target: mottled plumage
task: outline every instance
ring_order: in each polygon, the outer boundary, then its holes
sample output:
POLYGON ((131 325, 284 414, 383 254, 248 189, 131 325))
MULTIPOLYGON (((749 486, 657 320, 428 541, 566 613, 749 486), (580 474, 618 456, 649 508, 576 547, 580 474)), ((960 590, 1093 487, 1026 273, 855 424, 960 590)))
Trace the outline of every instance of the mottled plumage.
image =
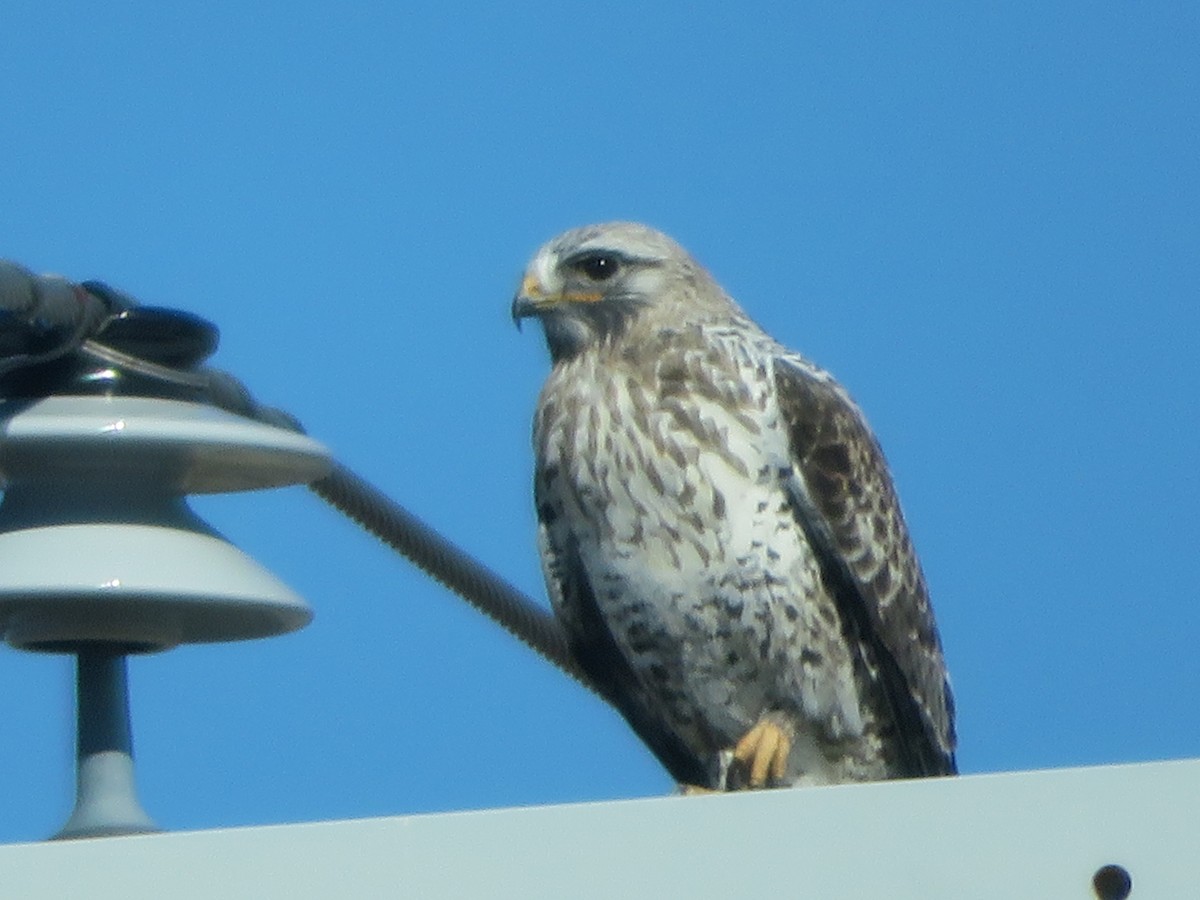
POLYGON ((953 773, 953 707, 926 587, 879 447, 855 404, 828 374, 765 335, 675 241, 642 225, 616 223, 573 230, 550 242, 534 256, 513 306, 514 317, 537 316, 543 325, 554 365, 539 400, 534 430, 540 549, 551 599, 581 666, 680 783, 718 788, 766 784, 824 783, 953 773))

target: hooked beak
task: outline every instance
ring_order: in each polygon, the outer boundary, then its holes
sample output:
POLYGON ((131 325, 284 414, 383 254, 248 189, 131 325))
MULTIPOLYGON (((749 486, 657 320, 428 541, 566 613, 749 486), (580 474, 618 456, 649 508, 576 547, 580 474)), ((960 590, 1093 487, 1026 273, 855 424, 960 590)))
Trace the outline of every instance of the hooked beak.
POLYGON ((523 279, 521 285, 512 302, 511 313, 514 323, 520 332, 522 318, 538 315, 543 307, 553 304, 554 298, 547 296, 538 279, 533 274, 526 274, 523 279))
POLYGON ((548 292, 537 275, 527 272, 513 301, 511 311, 515 323, 520 329, 520 320, 525 317, 538 316, 567 304, 594 303, 601 301, 605 295, 601 291, 559 290, 548 292))

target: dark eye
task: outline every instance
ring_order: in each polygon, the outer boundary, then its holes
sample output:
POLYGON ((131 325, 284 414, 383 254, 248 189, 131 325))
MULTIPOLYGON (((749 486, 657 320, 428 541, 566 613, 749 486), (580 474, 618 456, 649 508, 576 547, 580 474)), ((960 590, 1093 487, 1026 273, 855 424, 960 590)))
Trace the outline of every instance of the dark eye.
POLYGON ((572 263, 572 267, 594 281, 604 281, 610 279, 619 271, 621 264, 619 259, 614 255, 598 253, 582 257, 572 263))

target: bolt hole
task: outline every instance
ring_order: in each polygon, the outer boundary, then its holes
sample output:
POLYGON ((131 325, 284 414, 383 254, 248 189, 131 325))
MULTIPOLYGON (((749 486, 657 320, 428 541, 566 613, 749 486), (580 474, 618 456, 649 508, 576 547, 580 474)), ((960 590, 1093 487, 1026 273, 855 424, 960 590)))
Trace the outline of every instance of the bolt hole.
POLYGON ((1132 878, 1128 871, 1122 866, 1115 864, 1108 864, 1098 869, 1093 876, 1092 882, 1095 893, 1099 900, 1126 900, 1130 895, 1132 887, 1132 878))

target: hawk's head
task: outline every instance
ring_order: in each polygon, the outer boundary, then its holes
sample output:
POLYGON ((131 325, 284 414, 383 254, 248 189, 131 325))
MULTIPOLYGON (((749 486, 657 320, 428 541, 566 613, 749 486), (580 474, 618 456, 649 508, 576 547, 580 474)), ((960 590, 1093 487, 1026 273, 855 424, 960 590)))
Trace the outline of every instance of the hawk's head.
POLYGON ((515 321, 534 315, 541 320, 553 360, 571 357, 592 344, 621 335, 635 319, 647 315, 678 325, 700 318, 706 311, 729 312, 729 301, 702 268, 672 238, 640 224, 621 222, 583 227, 566 232, 543 246, 530 262, 511 308, 515 321))

